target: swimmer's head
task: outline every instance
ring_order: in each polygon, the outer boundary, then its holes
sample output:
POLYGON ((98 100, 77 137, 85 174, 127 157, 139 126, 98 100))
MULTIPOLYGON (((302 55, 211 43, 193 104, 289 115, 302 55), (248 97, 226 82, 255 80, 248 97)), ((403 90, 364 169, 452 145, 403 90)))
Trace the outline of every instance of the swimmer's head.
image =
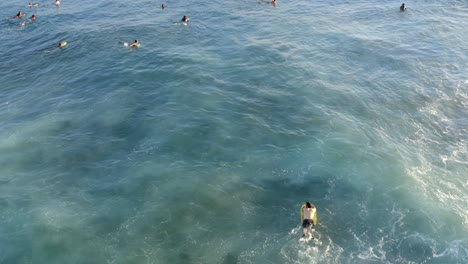
POLYGON ((58 44, 58 48, 62 48, 66 46, 68 43, 65 41, 63 41, 58 44))
POLYGON ((36 20, 36 16, 34 15, 33 14, 30 18, 30 20, 36 20))
POLYGON ((406 9, 406 7, 405 3, 402 3, 401 7, 400 5, 400 10, 403 11, 407 10, 406 9))

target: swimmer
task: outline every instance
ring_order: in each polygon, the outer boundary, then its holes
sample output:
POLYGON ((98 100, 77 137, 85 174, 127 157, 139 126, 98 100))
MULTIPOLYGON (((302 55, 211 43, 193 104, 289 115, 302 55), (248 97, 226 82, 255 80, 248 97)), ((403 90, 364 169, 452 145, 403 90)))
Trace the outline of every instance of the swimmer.
POLYGON ((22 11, 18 12, 18 14, 14 17, 17 18, 22 18, 27 14, 20 12, 22 11))
POLYGON ((65 41, 63 41, 59 43, 57 47, 58 48, 62 48, 66 46, 67 46, 68 43, 65 41))
POLYGON ((56 0, 55 2, 56 6, 59 6, 61 4, 59 0, 56 0))
POLYGON ((29 19, 31 20, 29 21, 25 21, 21 23, 21 26, 25 26, 29 23, 36 20, 36 16, 34 15, 32 15, 29 19))
POLYGON ((58 50, 63 48, 67 46, 69 44, 65 41, 61 41, 54 49, 47 51, 46 52, 50 54, 51 53, 56 52, 58 50))
POLYGON ((181 21, 185 23, 188 23, 190 19, 189 18, 189 17, 184 15, 181 21))
POLYGON ((278 5, 277 4, 277 0, 273 0, 271 1, 261 1, 257 3, 260 4, 272 4, 274 6, 278 5))
POLYGON ((163 9, 165 9, 166 5, 162 4, 161 7, 163 9))
POLYGON ((36 3, 32 4, 34 3, 30 3, 27 5, 31 8, 34 7, 38 7, 39 5, 39 3, 36 3))
POLYGON ((140 42, 137 40, 136 40, 130 45, 128 46, 130 47, 140 47, 140 42))
POLYGON ((306 202, 306 206, 303 209, 303 213, 304 219, 302 225, 303 229, 303 233, 302 237, 304 237, 309 234, 310 234, 311 229, 313 229, 315 225, 314 220, 313 222, 314 215, 316 212, 316 207, 311 204, 310 202, 306 202))
POLYGON ((402 12, 406 11, 407 8, 405 4, 403 2, 402 5, 400 7, 400 11, 402 12))

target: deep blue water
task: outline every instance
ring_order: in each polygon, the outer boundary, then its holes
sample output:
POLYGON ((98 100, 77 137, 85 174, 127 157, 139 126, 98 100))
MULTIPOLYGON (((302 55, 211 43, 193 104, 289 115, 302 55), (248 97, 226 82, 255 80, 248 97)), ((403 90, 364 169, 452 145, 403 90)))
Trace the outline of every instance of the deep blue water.
POLYGON ((407 1, 408 11, 399 12, 400 1, 280 1, 276 7, 253 0, 227 1, 169 1, 163 11, 158 1, 63 1, 58 9, 52 0, 39 0, 40 7, 29 9, 23 1, 1 1, 0 12, 0 263, 468 263, 468 1, 407 1), (300 242, 300 206, 309 199, 318 207, 319 219, 315 241, 300 242), (140 40, 141 47, 133 50, 119 43, 140 40), (24 19, 8 19, 21 10, 27 14, 24 19), (187 26, 177 22, 186 14, 192 19, 187 26), (21 26, 34 13, 38 20, 21 26), (69 43, 64 49, 55 48, 61 40, 69 43))

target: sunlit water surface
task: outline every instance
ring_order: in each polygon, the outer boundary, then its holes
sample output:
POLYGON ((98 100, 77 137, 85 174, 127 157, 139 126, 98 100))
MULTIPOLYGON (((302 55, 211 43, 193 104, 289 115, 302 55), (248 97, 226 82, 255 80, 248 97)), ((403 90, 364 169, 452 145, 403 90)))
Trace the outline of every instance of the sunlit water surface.
POLYGON ((40 0, 40 7, 30 9, 21 1, 0 2, 0 229, 0 263, 468 263, 468 1, 411 1, 405 13, 399 12, 399 1, 280 1, 276 7, 253 0, 227 1, 215 0, 169 1, 163 11, 158 1, 64 1, 58 9, 53 2, 40 0), (299 207, 309 199, 319 208, 319 221, 314 240, 301 242, 299 207), (140 49, 131 49, 118 42, 141 41, 140 49), (27 14, 25 19, 7 19, 21 10, 27 14), (187 26, 178 22, 184 14, 192 19, 187 26), (21 26, 31 14, 36 14, 38 20, 21 26), (55 49, 60 40, 69 42, 64 49, 55 49))

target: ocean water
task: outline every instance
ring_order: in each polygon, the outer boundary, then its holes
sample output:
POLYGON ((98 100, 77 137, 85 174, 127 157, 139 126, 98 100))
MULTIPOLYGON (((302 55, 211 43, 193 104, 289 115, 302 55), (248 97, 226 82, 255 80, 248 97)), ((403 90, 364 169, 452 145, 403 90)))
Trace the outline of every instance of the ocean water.
POLYGON ((398 1, 338 1, 280 0, 276 7, 253 0, 227 1, 216 0, 182 1, 168 0, 163 11, 158 1, 64 1, 58 9, 52 1, 37 0, 42 6, 30 9, 25 1, 0 1, 0 263, 468 263, 468 2, 464 0, 418 0, 407 2, 408 12, 400 13, 398 1), (313 241, 300 242, 300 205, 309 200, 317 206, 320 220, 313 241), (6 19, 21 11, 38 16, 38 20, 21 27, 19 19, 6 19), (141 47, 133 50, 119 43, 140 40, 141 47), (192 18, 188 26, 178 23, 184 14, 192 18), (68 41, 67 48, 55 48, 60 41, 68 41))

